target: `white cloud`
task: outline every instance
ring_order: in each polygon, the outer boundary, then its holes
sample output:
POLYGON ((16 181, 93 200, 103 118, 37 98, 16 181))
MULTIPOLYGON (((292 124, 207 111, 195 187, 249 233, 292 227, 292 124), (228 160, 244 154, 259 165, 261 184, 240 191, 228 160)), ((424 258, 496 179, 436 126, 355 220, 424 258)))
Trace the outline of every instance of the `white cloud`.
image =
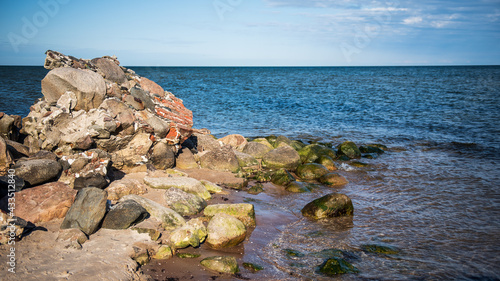
POLYGON ((417 17, 412 17, 404 19, 403 22, 404 24, 409 25, 413 25, 421 23, 423 21, 422 17, 415 16, 417 17))

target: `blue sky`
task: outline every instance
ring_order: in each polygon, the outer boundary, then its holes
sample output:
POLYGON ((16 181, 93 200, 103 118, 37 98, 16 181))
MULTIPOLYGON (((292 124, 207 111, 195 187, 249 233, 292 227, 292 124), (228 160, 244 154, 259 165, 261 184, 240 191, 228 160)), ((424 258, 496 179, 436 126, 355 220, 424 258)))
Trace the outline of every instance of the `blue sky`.
POLYGON ((500 64, 500 0, 422 0, 416 1, 394 0, 381 1, 375 0, 196 0, 189 1, 159 0, 142 1, 50 0, 30 1, 0 0, 0 65, 43 65, 46 49, 57 50, 77 57, 90 58, 116 54, 123 65, 132 66, 146 65, 153 66, 318 66, 381 65, 439 65, 500 64))

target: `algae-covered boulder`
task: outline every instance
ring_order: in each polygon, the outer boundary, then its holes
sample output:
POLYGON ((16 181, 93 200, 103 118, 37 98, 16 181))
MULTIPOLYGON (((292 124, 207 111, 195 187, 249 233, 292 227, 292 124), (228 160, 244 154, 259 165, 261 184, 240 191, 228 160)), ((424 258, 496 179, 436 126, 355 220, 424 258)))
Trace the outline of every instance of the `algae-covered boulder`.
POLYGON ((235 154, 238 160, 238 163, 240 167, 248 167, 255 166, 259 165, 258 161, 252 155, 248 154, 235 150, 235 154))
POLYGON ((295 178, 285 169, 281 169, 272 174, 271 178, 271 182, 277 185, 284 186, 286 186, 295 181, 295 178))
POLYGON ((157 178, 149 177, 145 177, 144 182, 149 186, 156 189, 168 189, 174 187, 182 190, 189 193, 194 194, 199 196, 205 200, 211 199, 211 195, 203 184, 199 181, 195 179, 187 177, 161 177, 157 178))
POLYGON ((374 244, 363 244, 365 245, 361 245, 361 249, 365 252, 370 253, 380 254, 384 255, 397 254, 401 251, 400 250, 396 248, 391 246, 387 246, 374 244))
POLYGON ((207 236, 207 229, 203 223, 202 218, 196 218, 189 221, 183 226, 174 230, 170 235, 169 239, 169 243, 172 248, 175 252, 175 249, 185 248, 189 246, 197 247, 204 242, 207 236))
POLYGON ((311 185, 308 183, 296 181, 294 181, 287 185, 285 189, 286 191, 296 193, 301 193, 310 192, 311 190, 311 185))
POLYGON ((329 172, 327 168, 320 164, 314 163, 309 163, 301 165, 297 168, 297 169, 296 173, 299 178, 306 180, 313 180, 318 179, 329 172))
POLYGON ((241 221, 248 227, 253 227, 256 225, 255 218, 255 213, 253 204, 243 203, 237 204, 216 204, 207 206, 204 210, 204 215, 208 217, 212 217, 219 213, 223 213, 231 215, 237 218, 241 221))
POLYGON ((152 257, 154 259, 168 259, 172 257, 172 249, 167 245, 163 245, 159 247, 159 248, 156 252, 152 257))
POLYGON ((207 205, 206 201, 202 198, 198 196, 181 190, 177 188, 169 188, 164 194, 164 198, 167 205, 172 209, 178 213, 183 216, 187 216, 194 215, 202 211, 207 205))
POLYGON ((353 215, 353 205, 351 199, 347 196, 343 194, 337 193, 333 193, 314 200, 306 205, 301 211, 304 217, 308 217, 314 219, 319 219, 329 217, 349 216, 353 215))
POLYGON ((326 167, 329 171, 333 171, 337 170, 337 168, 333 159, 333 158, 327 155, 322 155, 314 162, 320 164, 326 167))
POLYGON ((302 163, 312 163, 314 162, 323 155, 325 155, 329 156, 333 159, 337 158, 336 157, 336 153, 333 149, 317 144, 313 144, 306 146, 299 150, 298 152, 300 156, 300 159, 302 163))
POLYGON ((334 257, 329 259, 328 259, 320 266, 319 271, 320 272, 326 275, 330 276, 334 276, 340 274, 352 273, 356 273, 360 271, 359 270, 351 264, 345 260, 341 258, 334 257))
POLYGON ((347 142, 344 142, 337 147, 339 156, 340 155, 344 155, 351 159, 356 159, 361 157, 361 153, 359 149, 354 142, 349 141, 345 141, 347 142))
POLYGON ((277 169, 284 168, 292 170, 295 170, 298 165, 300 161, 300 157, 297 151, 290 146, 286 145, 272 150, 265 154, 262 159, 262 165, 267 168, 272 169, 277 169))
POLYGON ((209 257, 204 259, 199 263, 205 267, 211 270, 222 273, 234 274, 240 271, 235 257, 229 256, 215 256, 213 257, 209 257))
POLYGON ((248 189, 247 192, 250 194, 256 195, 264 191, 263 186, 261 183, 258 183, 248 189))
POLYGON ((254 141, 250 142, 247 143, 243 149, 242 152, 250 155, 258 159, 261 159, 265 154, 273 149, 273 148, 269 143, 269 146, 263 143, 258 142, 254 141))
POLYGON ((348 183, 347 179, 343 176, 338 174, 338 173, 331 172, 324 175, 319 178, 319 182, 329 186, 337 186, 344 185, 348 183))
POLYGON ((247 230, 244 224, 238 219, 233 216, 223 213, 216 213, 211 219, 208 225, 207 230, 208 235, 206 241, 207 245, 214 249, 225 248, 235 246, 237 245, 245 239, 247 230))

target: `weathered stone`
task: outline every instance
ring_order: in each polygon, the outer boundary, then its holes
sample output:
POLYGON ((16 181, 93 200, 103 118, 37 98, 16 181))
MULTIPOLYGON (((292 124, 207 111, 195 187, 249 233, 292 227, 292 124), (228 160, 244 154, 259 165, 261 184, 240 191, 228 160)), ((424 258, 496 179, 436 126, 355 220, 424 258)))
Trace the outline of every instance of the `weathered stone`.
MULTIPOLYGON (((74 200, 77 192, 69 187, 65 184, 58 182, 54 182, 26 189, 16 193, 16 205, 15 214, 20 217, 33 223, 46 222, 58 218, 62 218, 66 215, 74 200)), ((2 206, 7 206, 7 198, 4 198, 2 202, 2 206)))
POLYGON ((319 182, 331 186, 336 186, 343 185, 348 183, 347 179, 343 176, 338 174, 338 173, 331 172, 324 175, 319 178, 319 182))
POLYGON ((62 167, 57 161, 45 159, 35 159, 21 162, 13 166, 16 172, 16 175, 24 179, 28 184, 33 186, 53 179, 58 176, 61 171, 62 167))
POLYGON ((104 219, 102 224, 102 228, 115 229, 125 229, 143 220, 149 213, 138 203, 132 200, 127 200, 122 202, 121 202, 112 208, 106 215, 104 219))
POLYGON ((272 174, 271 178, 271 182, 277 185, 284 186, 286 186, 295 181, 295 178, 285 169, 280 169, 272 174))
POLYGON ((177 229, 172 232, 169 238, 169 244, 174 250, 189 247, 187 246, 197 247, 204 242, 207 236, 207 229, 200 218, 196 218, 187 222, 184 226, 177 229))
POLYGON ((195 179, 187 177, 161 177, 159 178, 145 177, 144 182, 149 186, 156 189, 168 189, 174 187, 182 190, 189 193, 199 196, 205 200, 211 199, 211 195, 203 184, 199 181, 195 179))
POLYGON ((200 264, 209 269, 218 272, 222 273, 235 274, 239 272, 239 268, 235 257, 229 256, 213 256, 215 257, 210 257, 203 259, 200 263, 200 264))
POLYGON ((339 155, 344 155, 350 158, 351 159, 356 159, 361 157, 361 153, 359 149, 354 142, 348 141, 345 142, 341 144, 337 147, 339 155))
MULTIPOLYGON (((271 140, 271 138, 269 137, 267 138, 257 138, 251 141, 254 142, 255 142, 263 144, 270 148, 271 150, 275 148, 271 142, 268 140, 271 140)), ((272 140, 272 141, 274 144, 275 140, 272 140)))
POLYGON ((223 146, 216 149, 207 152, 200 156, 200 164, 202 168, 207 168, 212 170, 223 171, 237 172, 239 169, 239 165, 238 160, 234 152, 230 146, 223 146))
POLYGON ((138 87, 134 87, 130 89, 130 94, 141 101, 145 108, 149 109, 151 112, 155 112, 155 105, 149 93, 146 91, 138 87))
POLYGON ((290 146, 286 145, 272 150, 265 154, 262 158, 262 165, 267 168, 274 169, 287 168, 285 169, 295 170, 300 162, 300 157, 297 151, 290 146))
POLYGON ((143 89, 153 94, 156 94, 162 97, 166 96, 165 95, 164 90, 161 86, 147 78, 143 77, 141 77, 139 83, 142 88, 143 89))
POLYGON ((286 145, 291 146, 292 142, 293 141, 284 136, 281 135, 277 137, 273 146, 273 147, 277 148, 283 145, 286 145))
POLYGON ((224 143, 225 144, 229 145, 235 149, 241 151, 246 144, 247 144, 247 140, 241 135, 235 134, 231 134, 233 135, 228 135, 224 137, 219 139, 219 141, 224 143))
POLYGON ((200 152, 208 151, 218 149, 221 145, 219 141, 215 139, 212 135, 208 135, 204 134, 194 133, 192 137, 191 138, 197 150, 200 152))
POLYGON ((331 156, 332 160, 336 158, 336 154, 334 150, 324 146, 317 144, 312 144, 307 146, 306 146, 299 150, 298 152, 302 163, 312 163, 314 162, 323 155, 331 156))
POLYGON ((101 189, 105 189, 108 185, 108 181, 106 180, 105 176, 99 173, 93 173, 86 176, 79 177, 75 179, 74 184, 74 189, 78 190, 89 187, 93 187, 101 189))
POLYGON ((215 249, 230 247, 237 245, 245 239, 246 235, 246 228, 244 224, 238 219, 230 215, 223 213, 216 213, 212 218, 209 223, 207 229, 208 235, 206 241, 207 245, 215 249))
POLYGON ((2 117, 0 117, 0 138, 6 139, 10 139, 11 134, 12 132, 13 126, 15 119, 12 117, 2 112, 2 117))
POLYGON ((248 154, 238 151, 234 151, 236 156, 238 160, 238 163, 240 167, 247 167, 258 166, 259 164, 259 162, 252 156, 248 154))
POLYGON ((34 159, 47 159, 55 161, 58 161, 58 159, 57 155, 52 152, 45 150, 40 150, 30 156, 29 159, 33 160, 34 159))
POLYGON ((236 217, 248 227, 252 227, 256 226, 255 213, 253 204, 243 203, 236 204, 220 204, 208 205, 204 210, 204 216, 211 217, 219 213, 224 213, 236 217))
POLYGON ((223 192, 223 189, 219 186, 218 185, 213 183, 209 181, 203 180, 200 181, 206 188, 208 192, 213 194, 215 193, 219 193, 223 192))
POLYGON ((62 108, 64 108, 68 110, 68 112, 72 111, 75 108, 78 101, 76 96, 73 92, 69 91, 68 91, 61 95, 57 101, 57 105, 62 108))
POLYGON ((133 111, 129 107, 119 100, 112 98, 108 98, 101 104, 100 108, 102 108, 109 112, 110 116, 120 122, 120 127, 125 130, 133 124, 134 124, 135 118, 133 111))
POLYGON ((326 167, 329 171, 333 171, 337 170, 337 168, 334 161, 330 156, 326 155, 321 155, 315 162, 315 163, 320 164, 326 167))
POLYGON ((119 84, 125 83, 127 80, 125 74, 121 68, 112 60, 105 58, 96 58, 91 60, 92 63, 98 67, 100 71, 104 74, 104 78, 110 80, 119 84))
POLYGON ((7 147, 7 145, 4 139, 0 137, 0 175, 6 173, 10 166, 13 162, 12 156, 7 147))
POLYGON ((73 228, 77 228, 83 231, 85 234, 90 235, 96 232, 106 212, 107 192, 97 188, 84 188, 77 193, 75 200, 73 204, 67 213, 64 220, 61 225, 61 229, 73 228))
POLYGON ((138 180, 134 179, 123 179, 114 181, 105 189, 108 193, 108 200, 118 200, 124 196, 132 194, 139 195, 146 193, 147 189, 146 185, 138 180))
POLYGON ((51 70, 42 81, 42 93, 48 102, 57 102, 62 95, 68 91, 73 92, 76 96, 78 101, 74 109, 87 111, 93 108, 97 108, 103 102, 106 92, 106 88, 104 80, 101 76, 96 73, 89 70, 83 70, 65 67, 67 68, 59 68, 51 70))
POLYGON ((139 99, 131 95, 124 95, 122 99, 124 103, 131 106, 136 110, 141 111, 145 109, 143 102, 139 99))
POLYGON ((81 249, 83 244, 88 240, 88 236, 79 229, 75 228, 70 228, 68 229, 60 229, 58 235, 56 239, 56 241, 60 242, 64 242, 66 243, 65 247, 70 248, 81 249))
POLYGON ((146 133, 137 133, 133 138, 127 145, 126 147, 122 149, 115 152, 112 160, 113 160, 115 167, 120 167, 125 166, 132 167, 145 161, 145 156, 148 152, 150 148, 153 143, 150 138, 150 135, 146 133))
POLYGON ((14 159, 18 159, 22 157, 26 157, 29 156, 30 152, 29 151, 29 147, 20 143, 10 140, 5 140, 5 142, 9 151, 14 159))
POLYGON ((343 194, 337 193, 333 193, 314 200, 306 205, 301 211, 304 216, 314 219, 319 219, 329 217, 349 216, 353 215, 353 205, 351 199, 347 196, 343 194))
POLYGON ((322 165, 314 163, 309 163, 301 165, 297 168, 297 169, 296 173, 299 178, 306 180, 313 180, 318 179, 329 172, 327 168, 322 165))
POLYGON ((193 154, 189 149, 185 148, 184 148, 179 151, 179 152, 176 159, 176 167, 179 169, 194 169, 198 168, 198 165, 195 159, 193 154))
POLYGON ((163 245, 161 246, 160 246, 156 253, 151 257, 154 259, 168 259, 172 257, 172 249, 167 245, 163 245))
POLYGON ((273 148, 266 145, 258 142, 253 141, 248 143, 247 143, 243 149, 242 152, 250 155, 256 158, 260 159, 267 153, 273 149, 273 148))
POLYGON ((138 203, 147 210, 150 215, 155 218, 162 222, 162 226, 166 229, 174 229, 182 226, 186 223, 183 217, 176 212, 169 208, 163 206, 149 199, 144 198, 137 195, 126 195, 120 199, 120 203, 127 200, 132 200, 138 203))
POLYGON ((250 194, 256 195, 264 191, 263 186, 261 183, 258 183, 248 189, 247 192, 250 194))
POLYGON ((175 148, 172 146, 170 146, 163 142, 158 142, 153 148, 152 154, 151 154, 150 158, 150 162, 154 165, 156 169, 164 170, 165 169, 173 168, 175 165, 175 151, 174 153, 175 148))
POLYGON ((10 174, 9 176, 8 172, 5 176, 0 176, 0 199, 8 195, 9 191, 9 189, 11 193, 13 188, 14 189, 16 193, 17 192, 21 191, 25 186, 26 185, 23 179, 15 175, 10 174), (14 181, 14 183, 11 182, 14 181))
POLYGON ((164 198, 167 205, 172 209, 178 213, 183 216, 187 216, 194 215, 202 211, 207 205, 206 201, 200 197, 196 195, 183 191, 177 188, 169 188, 164 194, 164 198))
POLYGON ((295 181, 286 186, 285 190, 289 192, 298 193, 310 192, 311 190, 308 183, 295 181))

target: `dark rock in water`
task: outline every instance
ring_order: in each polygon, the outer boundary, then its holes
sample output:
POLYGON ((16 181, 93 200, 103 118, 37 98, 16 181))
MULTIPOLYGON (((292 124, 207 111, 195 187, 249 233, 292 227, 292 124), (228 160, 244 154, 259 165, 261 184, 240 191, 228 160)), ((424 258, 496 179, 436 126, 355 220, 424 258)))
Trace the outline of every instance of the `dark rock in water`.
POLYGON ((57 177, 61 171, 62 167, 57 161, 46 159, 36 159, 20 162, 13 166, 16 172, 16 175, 22 178, 27 183, 32 186, 40 184, 48 181, 57 177))
POLYGON ((338 173, 330 172, 332 173, 328 173, 319 178, 319 182, 320 182, 326 185, 333 186, 338 186, 343 185, 348 183, 347 179, 341 175, 338 174, 338 173))
POLYGON ((102 224, 102 228, 115 229, 125 229, 141 221, 147 217, 148 213, 141 205, 136 202, 132 200, 126 200, 118 204, 107 213, 104 219, 102 224))
POLYGON ((235 257, 229 256, 216 256, 212 257, 209 257, 204 259, 199 263, 205 267, 212 270, 217 271, 215 272, 234 274, 240 271, 239 270, 238 264, 235 257))
POLYGON ((153 148, 152 155, 151 153, 150 159, 151 163, 155 166, 156 169, 163 170, 167 169, 172 168, 175 166, 175 148, 163 142, 158 142, 153 148))
POLYGON ((292 182, 286 186, 285 190, 290 192, 299 193, 310 192, 311 190, 311 184, 305 182, 301 182, 295 181, 293 182, 292 182))
POLYGON ((299 178, 306 180, 313 180, 318 179, 329 172, 329 170, 324 166, 320 164, 314 163, 308 163, 302 165, 298 167, 296 173, 299 178))
POLYGON ((361 157, 361 152, 354 142, 348 141, 347 141, 341 144, 337 147, 339 156, 340 155, 344 155, 350 158, 351 159, 356 159, 361 157))
POLYGON ((239 165, 238 160, 234 152, 230 146, 226 145, 207 152, 200 157, 200 164, 202 168, 206 168, 219 171, 224 171, 237 172, 239 169, 239 165))
POLYGON ((248 189, 247 192, 250 194, 256 195, 264 191, 263 186, 261 183, 258 183, 248 189))
POLYGON ((333 159, 335 159, 337 155, 336 156, 336 152, 332 149, 318 144, 312 144, 307 146, 306 146, 299 150, 298 152, 300 156, 300 159, 302 163, 312 163, 314 162, 323 155, 325 155, 329 156, 333 159))
POLYGON ((93 187, 97 188, 102 189, 106 188, 108 186, 108 182, 105 177, 105 176, 99 173, 94 173, 83 177, 79 177, 75 179, 74 185, 74 189, 78 190, 89 187, 93 187))
POLYGON ((361 153, 365 153, 372 154, 370 153, 382 154, 386 152, 377 145, 367 145, 365 146, 360 146, 359 149, 361 153))
POLYGON ((123 71, 115 62, 116 61, 106 58, 96 58, 90 61, 95 64, 104 75, 104 78, 120 84, 127 82, 127 79, 124 72, 123 71))
POLYGON ((330 156, 326 155, 321 155, 315 162, 315 163, 320 164, 326 167, 329 171, 333 171, 337 170, 337 168, 334 161, 330 156))
POLYGON ((304 216, 314 219, 319 219, 329 217, 349 216, 353 215, 353 205, 351 199, 347 196, 343 194, 337 193, 333 193, 314 200, 306 205, 301 211, 304 216))
POLYGON ((285 169, 281 169, 272 174, 271 178, 271 182, 277 185, 284 186, 286 186, 295 181, 295 178, 285 169))
POLYGON ((300 160, 300 157, 297 151, 290 146, 286 145, 287 146, 282 146, 272 150, 266 153, 262 158, 262 166, 271 169, 277 169, 284 168, 292 170, 295 170, 299 164, 300 160))
POLYGON ((371 253, 382 254, 386 255, 395 254, 399 254, 400 250, 396 248, 391 246, 387 246, 372 244, 363 244, 365 245, 361 245, 361 249, 366 252, 371 253))
POLYGON ((264 144, 258 142, 252 141, 253 142, 248 142, 243 149, 242 152, 250 155, 256 158, 260 159, 267 153, 273 149, 264 144))
POLYGON ((74 203, 68 211, 61 225, 60 229, 77 228, 81 230, 86 234, 90 235, 96 232, 106 212, 107 192, 97 188, 83 188, 77 194, 74 203))
POLYGON ((358 273, 359 271, 358 269, 348 262, 341 258, 337 258, 335 257, 327 260, 320 266, 319 271, 320 272, 326 275, 330 276, 334 276, 339 274, 354 273, 358 273))
POLYGON ((253 272, 257 272, 264 269, 265 268, 261 266, 253 263, 247 263, 245 262, 241 265, 243 265, 243 267, 253 272))
POLYGON ((197 214, 203 210, 207 205, 205 200, 199 196, 194 194, 188 193, 180 189, 174 187, 170 187, 164 194, 164 198, 166 203, 171 209, 184 216, 188 216, 197 214))
POLYGON ((303 257, 306 255, 301 252, 297 250, 289 249, 285 249, 283 250, 288 258, 293 258, 291 259, 303 257))

